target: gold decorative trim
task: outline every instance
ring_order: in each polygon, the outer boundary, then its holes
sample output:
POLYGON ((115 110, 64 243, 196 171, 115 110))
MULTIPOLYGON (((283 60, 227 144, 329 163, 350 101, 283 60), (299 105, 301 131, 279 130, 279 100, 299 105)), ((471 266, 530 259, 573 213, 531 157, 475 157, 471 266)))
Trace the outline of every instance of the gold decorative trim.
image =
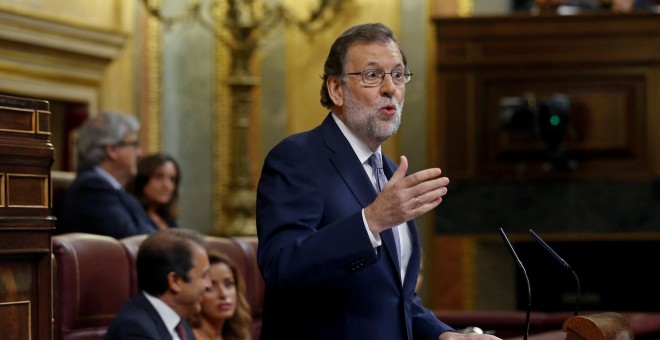
POLYGON ((37 134, 50 136, 51 134, 51 125, 50 127, 52 112, 48 111, 37 110, 35 114, 36 128, 36 132, 37 134), (47 119, 47 128, 42 130, 42 115, 44 115, 43 119, 47 119))
POLYGON ((0 206, 1 208, 5 208, 6 207, 5 193, 6 193, 5 189, 6 183, 5 185, 6 179, 6 177, 4 173, 0 173, 0 206))
POLYGON ((22 301, 4 302, 0 302, 0 306, 18 305, 23 304, 27 304, 28 306, 30 305, 30 301, 28 300, 20 300, 22 301))
POLYGON ((147 64, 147 95, 146 124, 149 130, 148 133, 147 149, 149 153, 158 152, 161 148, 161 119, 162 67, 162 50, 161 39, 162 27, 160 21, 150 16, 147 19, 147 37, 146 42, 147 64))
POLYGON ((223 206, 228 195, 228 188, 230 181, 230 134, 231 136, 230 126, 231 122, 229 114, 232 111, 231 104, 230 88, 226 85, 226 80, 230 73, 230 57, 228 48, 223 44, 216 44, 215 53, 215 100, 213 138, 213 204, 212 208, 213 218, 213 224, 210 235, 227 235, 231 232, 227 230, 228 218, 225 213, 223 206))
POLYGON ((473 15, 474 11, 474 0, 460 0, 458 1, 458 5, 457 14, 461 17, 470 17, 473 15))

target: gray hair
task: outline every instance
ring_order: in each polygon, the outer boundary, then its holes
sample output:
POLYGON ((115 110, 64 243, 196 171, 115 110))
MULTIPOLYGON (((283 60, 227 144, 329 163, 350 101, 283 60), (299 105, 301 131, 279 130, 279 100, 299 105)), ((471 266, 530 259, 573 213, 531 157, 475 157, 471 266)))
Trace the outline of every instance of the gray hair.
POLYGON ((102 112, 95 116, 88 118, 79 130, 77 144, 78 150, 78 169, 97 165, 107 158, 105 150, 105 146, 110 145, 119 145, 128 133, 138 133, 140 128, 140 123, 136 117, 124 113, 106 111, 102 112))

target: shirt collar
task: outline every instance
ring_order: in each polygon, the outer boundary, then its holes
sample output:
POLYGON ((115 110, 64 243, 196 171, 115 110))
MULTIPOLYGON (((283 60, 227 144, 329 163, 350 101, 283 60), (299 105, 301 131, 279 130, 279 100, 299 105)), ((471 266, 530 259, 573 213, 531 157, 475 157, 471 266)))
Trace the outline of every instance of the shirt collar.
POLYGON ((153 306, 165 324, 166 327, 170 333, 176 334, 175 329, 181 320, 181 317, 169 306, 160 299, 145 292, 143 293, 147 299, 153 306))
POLYGON ((114 176, 113 176, 102 168, 98 166, 95 166, 94 169, 95 172, 100 175, 108 181, 113 187, 114 188, 118 190, 122 190, 122 185, 116 180, 114 176))
POLYGON ((333 111, 332 116, 339 128, 343 134, 347 139, 353 150, 359 159, 361 163, 365 163, 373 153, 377 152, 381 152, 381 146, 378 147, 377 150, 373 151, 363 142, 345 125, 343 121, 336 116, 333 111))

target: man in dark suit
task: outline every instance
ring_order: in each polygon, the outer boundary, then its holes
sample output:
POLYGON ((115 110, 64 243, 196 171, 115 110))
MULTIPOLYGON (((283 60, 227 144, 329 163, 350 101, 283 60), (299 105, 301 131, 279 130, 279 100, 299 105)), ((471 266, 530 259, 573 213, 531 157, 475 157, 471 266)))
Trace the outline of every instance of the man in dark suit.
POLYGON ((157 228, 135 197, 125 191, 124 186, 137 172, 137 161, 142 152, 138 141, 139 123, 135 117, 125 114, 110 112, 104 112, 87 120, 79 130, 77 143, 78 149, 78 172, 75 180, 66 191, 56 216, 57 217, 56 228, 57 233, 82 232, 104 235, 119 238, 154 232, 157 228))
MULTIPOLYGON (((414 218, 434 209, 443 199, 448 181, 439 168, 426 169, 407 176, 408 162, 402 155, 399 167, 387 157, 380 165, 381 145, 399 128, 406 84, 412 79, 405 57, 390 29, 381 24, 366 24, 351 27, 334 42, 325 63, 320 103, 331 111, 321 125, 312 130, 286 138, 270 151, 264 163, 257 192, 258 263, 266 285, 261 339, 448 339, 465 337, 437 319, 432 312, 422 306, 414 291, 420 265, 420 242, 414 218)), ((469 334, 474 339, 496 339, 488 335, 469 334)))
POLYGON ((153 339, 191 340, 195 338, 186 318, 200 312, 202 295, 206 289, 210 289, 209 262, 203 237, 193 230, 177 228, 159 231, 150 235, 140 246, 137 257, 138 292, 122 306, 110 326, 105 336, 106 340, 153 339))

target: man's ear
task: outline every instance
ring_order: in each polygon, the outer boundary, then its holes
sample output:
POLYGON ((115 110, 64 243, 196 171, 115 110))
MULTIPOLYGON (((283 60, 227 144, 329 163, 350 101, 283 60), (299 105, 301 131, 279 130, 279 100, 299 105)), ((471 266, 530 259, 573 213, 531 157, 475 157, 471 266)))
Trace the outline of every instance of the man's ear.
POLYGON ((342 80, 337 76, 331 76, 326 79, 326 84, 330 98, 336 106, 340 107, 344 105, 343 104, 344 90, 342 80))
POLYGON ((104 148, 107 158, 113 160, 117 158, 117 147, 116 147, 112 145, 105 145, 104 148))
POLYGON ((167 280, 169 289, 175 292, 180 292, 182 288, 181 285, 183 282, 183 278, 181 277, 177 274, 173 272, 169 272, 167 276, 167 280))

